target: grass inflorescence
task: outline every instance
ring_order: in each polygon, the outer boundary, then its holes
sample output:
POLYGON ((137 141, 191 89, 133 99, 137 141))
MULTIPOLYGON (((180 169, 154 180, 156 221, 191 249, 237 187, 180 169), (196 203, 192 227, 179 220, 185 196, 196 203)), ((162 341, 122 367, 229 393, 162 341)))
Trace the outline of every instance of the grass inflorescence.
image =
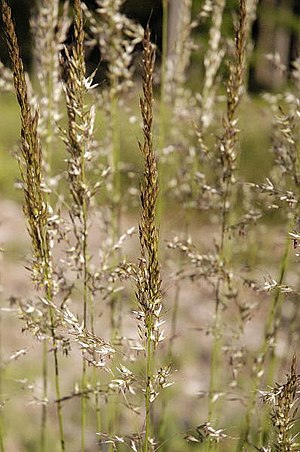
POLYGON ((20 141, 16 154, 28 240, 12 245, 4 226, 10 219, 3 212, 4 237, 0 244, 1 261, 0 360, 0 450, 148 451, 229 451, 290 451, 299 449, 297 408, 300 384, 295 353, 299 344, 299 322, 297 270, 300 243, 299 218, 299 67, 297 60, 292 67, 290 84, 276 94, 264 94, 259 101, 248 95, 247 81, 252 48, 251 35, 257 1, 240 0, 235 11, 232 37, 224 35, 226 1, 205 1, 195 16, 191 0, 182 0, 178 19, 168 0, 162 2, 163 24, 162 56, 153 42, 149 25, 144 29, 125 15, 122 0, 97 0, 94 10, 82 2, 40 1, 32 15, 35 72, 26 75, 8 0, 1 0, 2 19, 12 71, 0 64, 0 89, 4 97, 15 93, 20 111, 20 141), (269 162, 258 171, 255 160, 257 137, 252 137, 248 115, 264 117, 264 143, 269 142, 269 149, 261 149, 269 162), (247 180, 243 166, 253 152, 251 175, 257 172, 255 180, 247 180), (15 253, 23 262, 26 253, 26 275, 18 275, 19 264, 9 255, 15 253), (92 67, 88 56, 95 51, 102 55, 98 67, 92 67), (21 404, 30 397, 30 427, 21 404), (97 71, 106 65, 105 82, 97 83, 97 71), (208 38, 199 45, 197 29, 206 29, 208 38), (16 432, 14 417, 19 421, 18 410, 25 421, 16 432), (285 384, 277 384, 286 368, 290 368, 285 384), (14 266, 14 283, 10 282, 10 267, 14 266), (202 73, 196 80, 190 80, 196 70, 202 73), (26 284, 29 269, 33 285, 26 284), (201 72, 193 58, 201 59, 201 72), (170 34, 176 21, 176 35, 170 34), (43 365, 38 369, 39 356, 43 365))

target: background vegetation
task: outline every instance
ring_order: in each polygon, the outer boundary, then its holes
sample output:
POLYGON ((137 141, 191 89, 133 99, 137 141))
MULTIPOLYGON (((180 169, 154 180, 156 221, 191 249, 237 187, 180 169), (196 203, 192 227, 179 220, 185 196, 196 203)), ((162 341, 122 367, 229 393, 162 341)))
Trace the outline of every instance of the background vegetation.
POLYGON ((299 386, 296 353, 299 347, 299 116, 299 8, 296 1, 197 1, 127 2, 107 0, 92 2, 46 0, 21 10, 21 2, 11 2, 13 18, 7 0, 1 0, 3 60, 12 70, 1 63, 0 192, 1 297, 0 326, 0 451, 64 450, 99 451, 125 450, 286 451, 299 450, 297 409, 299 386))

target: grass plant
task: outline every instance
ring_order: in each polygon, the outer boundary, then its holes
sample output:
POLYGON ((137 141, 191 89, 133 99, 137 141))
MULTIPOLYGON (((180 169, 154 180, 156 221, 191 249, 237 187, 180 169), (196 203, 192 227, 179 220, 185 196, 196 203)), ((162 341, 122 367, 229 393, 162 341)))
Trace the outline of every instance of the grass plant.
MULTIPOLYGON (((124 14, 122 0, 97 0, 94 10, 79 0, 59 5, 58 0, 40 1, 31 24, 35 44, 33 74, 25 74, 9 1, 1 0, 2 18, 12 71, 0 64, 0 89, 4 97, 15 93, 20 109, 20 144, 16 154, 20 176, 17 185, 23 195, 23 209, 29 241, 10 243, 9 200, 0 213, 1 246, 8 250, 1 255, 0 366, 0 451, 25 450, 137 451, 286 451, 299 450, 297 408, 300 384, 295 353, 299 346, 298 267, 300 239, 299 224, 299 61, 294 62, 289 86, 276 95, 266 94, 258 102, 247 93, 251 30, 256 12, 256 1, 239 0, 234 16, 235 37, 223 37, 226 1, 205 1, 194 18, 191 0, 184 0, 173 49, 168 48, 170 2, 163 0, 163 39, 160 69, 156 60, 156 47, 148 25, 145 30, 124 14), (34 284, 28 286, 19 261, 7 257, 12 249, 18 249, 34 284), (262 145, 269 142, 269 149, 260 149, 268 163, 256 168, 257 148, 248 156, 263 133, 262 145), (193 66, 193 55, 199 51, 199 26, 208 31, 201 44, 202 68, 193 66), (252 138, 247 114, 267 118, 252 138), (101 55, 99 66, 90 69, 89 54, 96 51, 101 55), (24 405, 30 413, 32 427, 23 432, 24 405), (107 67, 105 83, 96 84, 98 67, 107 67), (286 383, 277 385, 288 366, 286 383), (43 358, 37 375, 37 357, 43 358), (189 80, 197 69, 197 82, 189 80), (16 268, 12 279, 10 268, 16 268)), ((0 156, 12 145, 9 139, 0 156)))
MULTIPOLYGON (((27 223, 27 229, 31 239, 33 256, 32 269, 32 277, 37 287, 43 289, 48 302, 52 303, 55 291, 52 275, 52 263, 50 233, 48 226, 49 218, 48 207, 43 190, 42 181, 42 158, 40 141, 38 133, 38 112, 33 112, 29 101, 27 85, 18 43, 13 24, 10 7, 5 0, 2 4, 2 16, 9 53, 14 69, 13 80, 20 109, 21 119, 21 157, 19 164, 22 180, 22 185, 24 193, 24 213, 27 223)), ((59 365, 58 360, 57 343, 55 333, 55 317, 51 306, 48 311, 54 356, 55 379, 56 395, 58 400, 57 411, 61 449, 65 451, 62 409, 60 398, 59 365)), ((43 410, 43 419, 45 415, 43 410)))

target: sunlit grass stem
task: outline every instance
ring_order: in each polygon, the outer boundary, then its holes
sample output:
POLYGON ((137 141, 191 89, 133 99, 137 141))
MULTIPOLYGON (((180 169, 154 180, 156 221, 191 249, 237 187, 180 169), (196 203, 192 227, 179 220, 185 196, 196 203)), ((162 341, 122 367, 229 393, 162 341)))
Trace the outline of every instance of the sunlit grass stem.
MULTIPOLYGON (((231 62, 229 70, 229 76, 227 84, 227 109, 225 118, 223 120, 224 133, 219 142, 220 158, 222 165, 222 202, 220 236, 220 241, 218 253, 221 264, 225 268, 229 266, 227 257, 229 252, 230 244, 227 238, 227 228, 229 225, 229 210, 228 206, 232 206, 235 180, 237 153, 237 142, 238 132, 235 119, 236 112, 241 99, 244 83, 244 77, 246 58, 247 26, 247 4, 246 0, 239 0, 239 22, 236 29, 235 46, 235 61, 231 62)), ((223 290, 228 281, 224 281, 224 277, 221 273, 217 280, 215 296, 216 300, 214 317, 213 336, 213 341, 211 359, 211 367, 208 410, 208 417, 209 421, 213 420, 215 413, 215 399, 218 388, 220 369, 220 356, 222 344, 221 331, 221 327, 223 295, 223 290)))
MULTIPOLYGON (((73 200, 73 225, 76 230, 76 219, 79 219, 79 229, 74 231, 78 242, 77 247, 79 251, 79 262, 82 266, 81 270, 82 274, 82 304, 83 326, 86 330, 88 326, 88 318, 92 309, 88 284, 88 279, 89 275, 88 268, 88 206, 89 202, 86 173, 86 155, 91 125, 90 127, 91 116, 85 105, 84 98, 87 90, 86 85, 86 72, 84 50, 83 14, 80 0, 74 0, 74 30, 75 46, 65 49, 65 59, 64 63, 66 76, 65 87, 66 99, 68 118, 68 126, 66 142, 70 157, 68 162, 69 166, 68 174, 70 183, 70 189, 73 200)), ((85 394, 87 371, 87 364, 85 359, 83 359, 81 384, 82 388, 81 407, 81 450, 84 452, 85 448, 85 438, 87 401, 85 394)))
MULTIPOLYGON (((24 211, 27 221, 27 229, 31 238, 34 261, 32 270, 34 279, 39 287, 43 287, 48 301, 53 302, 53 290, 51 250, 49 241, 48 220, 48 207, 42 187, 42 151, 37 128, 38 124, 38 112, 33 113, 29 102, 27 85, 18 43, 15 31, 10 8, 6 0, 2 0, 2 15, 7 45, 13 68, 13 79, 21 115, 21 159, 19 163, 23 184, 25 198, 24 211)), ((54 358, 55 382, 57 401, 57 412, 61 450, 65 451, 62 408, 60 400, 60 390, 58 356, 54 322, 54 314, 51 307, 49 310, 50 324, 54 358)))

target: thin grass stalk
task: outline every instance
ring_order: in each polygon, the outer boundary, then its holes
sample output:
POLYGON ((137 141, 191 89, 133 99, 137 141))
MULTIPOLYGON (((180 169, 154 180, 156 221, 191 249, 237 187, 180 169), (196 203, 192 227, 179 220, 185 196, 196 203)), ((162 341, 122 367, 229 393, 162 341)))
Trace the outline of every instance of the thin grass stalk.
MULTIPOLYGON (((110 49, 109 68, 108 73, 110 86, 109 90, 110 112, 111 128, 112 150, 111 164, 113 181, 112 204, 112 242, 116 242, 120 234, 121 208, 121 175, 119 166, 121 159, 120 155, 121 149, 120 135, 119 100, 120 76, 116 73, 115 68, 116 61, 113 60, 119 57, 117 48, 122 39, 122 29, 116 27, 113 16, 121 14, 120 11, 121 2, 113 2, 108 6, 113 10, 113 15, 109 17, 107 27, 114 35, 109 37, 112 41, 109 43, 110 49)), ((120 321, 121 315, 118 314, 118 309, 122 308, 119 302, 119 294, 114 294, 110 304, 110 311, 111 335, 112 341, 121 335, 120 330, 120 321)), ((113 418, 116 415, 112 414, 113 418)))
MULTIPOLYGON (((174 342, 176 338, 177 332, 177 326, 179 310, 179 305, 181 289, 180 281, 176 281, 174 298, 173 302, 171 319, 171 323, 170 338, 167 351, 167 360, 168 364, 173 362, 173 348, 174 342)), ((162 401, 161 415, 161 419, 159 424, 159 428, 158 435, 160 441, 161 447, 160 445, 161 452, 167 452, 169 446, 165 440, 168 426, 168 424, 167 400, 165 396, 162 401)))
MULTIPOLYGON (((110 110, 112 126, 112 163, 113 185, 113 192, 112 196, 113 200, 112 213, 112 243, 116 242, 120 234, 121 208, 121 180, 119 166, 121 160, 120 157, 120 130, 119 113, 117 92, 118 82, 116 74, 112 74, 110 80, 111 84, 110 91, 110 110)), ((121 324, 120 320, 122 316, 119 310, 122 309, 122 303, 120 303, 120 293, 114 293, 110 302, 110 313, 111 339, 112 343, 121 336, 121 324)), ((108 430, 111 435, 114 433, 117 416, 117 395, 113 395, 108 411, 108 430)), ((113 452, 113 446, 109 444, 109 450, 113 452)), ((114 264, 117 265, 117 259, 115 259, 114 264)))
MULTIPOLYGON (((117 93, 118 81, 116 74, 112 74, 110 79, 111 83, 110 94, 110 106, 112 126, 112 160, 113 182, 113 199, 114 203, 113 212, 114 213, 113 220, 113 241, 115 241, 119 235, 120 227, 120 207, 121 185, 120 173, 119 169, 120 157, 120 133, 119 114, 117 93)), ((112 324, 115 323, 113 319, 112 324)))
MULTIPOLYGON (((112 186, 111 197, 112 211, 111 220, 112 224, 110 230, 111 238, 114 243, 120 238, 120 225, 122 209, 121 203, 122 195, 121 191, 122 181, 120 164, 121 160, 120 153, 121 148, 120 101, 122 94, 127 94, 133 87, 133 68, 132 59, 135 46, 143 39, 142 27, 126 17, 122 11, 124 0, 96 0, 97 8, 94 15, 85 7, 85 14, 89 22, 91 33, 98 43, 103 61, 107 62, 107 71, 109 86, 108 90, 104 90, 104 96, 99 96, 107 107, 109 140, 111 138, 111 151, 109 155, 109 160, 112 171, 112 186), (107 93, 109 100, 106 99, 107 93)), ((122 321, 122 305, 119 293, 114 293, 110 301, 110 319, 112 340, 118 339, 121 335, 122 321)), ((118 265, 119 256, 116 251, 112 264, 118 265)))
MULTIPOLYGON (((274 296, 272 306, 267 323, 264 338, 265 336, 265 346, 262 352, 265 357, 266 353, 267 355, 269 338, 271 334, 276 335, 276 321, 280 318, 282 305, 284 300, 284 296, 281 292, 279 288, 277 288, 274 296)), ((285 277, 287 272, 289 260, 290 238, 288 237, 286 241, 285 249, 283 255, 281 262, 280 274, 278 281, 279 286, 284 284, 285 277)), ((271 351, 270 359, 267 367, 266 380, 267 386, 271 386, 274 380, 276 365, 278 359, 276 356, 274 348, 272 346, 271 351)), ((260 443, 264 445, 264 440, 267 436, 270 426, 266 415, 263 413, 262 425, 260 435, 260 443)))
MULTIPOLYGON (((163 154, 166 140, 167 118, 167 105, 168 97, 166 91, 168 57, 168 40, 169 0, 162 0, 162 52, 161 57, 160 80, 160 106, 159 113, 160 111, 159 128, 159 147, 161 155, 160 168, 160 182, 159 180, 160 188, 160 195, 158 199, 158 218, 160 223, 164 212, 164 198, 163 194, 165 189, 164 171, 163 164, 163 154)), ((161 421, 158 435, 161 440, 164 436, 164 434, 166 427, 166 401, 163 400, 162 405, 162 421, 161 421)), ((162 452, 166 449, 164 444, 162 447, 162 452)), ((170 341, 170 353, 172 345, 170 341)), ((173 308, 173 314, 175 309, 173 308)))
MULTIPOLYGON (((121 183, 120 170, 119 166, 121 161, 120 156, 120 131, 119 112, 117 92, 118 83, 118 79, 116 75, 112 73, 111 77, 110 100, 110 109, 112 125, 112 162, 113 184, 113 196, 112 219, 112 240, 114 244, 120 235, 121 207, 121 183)), ((121 336, 121 323, 122 313, 121 315, 122 305, 119 292, 112 295, 110 303, 111 340, 113 344, 121 336)), ((115 427, 118 415, 117 395, 113 395, 108 411, 108 430, 112 435, 115 430, 115 427)), ((117 258, 115 258, 114 263, 116 266, 117 262, 117 258)), ((109 448, 112 452, 112 447, 110 444, 109 448)))
MULTIPOLYGON (((274 340, 277 319, 280 315, 282 304, 284 298, 279 288, 276 288, 272 303, 266 323, 264 334, 264 339, 255 362, 255 369, 251 393, 247 407, 245 422, 242 431, 241 438, 239 442, 237 450, 241 451, 245 442, 250 443, 250 439, 249 436, 257 397, 257 393, 262 377, 264 374, 264 367, 266 363, 266 357, 270 349, 270 340, 274 340)), ((290 239, 288 236, 280 265, 278 284, 280 287, 284 282, 288 267, 290 244, 290 239)), ((267 371, 266 384, 270 386, 273 382, 276 362, 276 358, 272 343, 270 361, 267 367, 267 371)), ((266 435, 267 430, 269 430, 269 425, 265 415, 262 425, 260 436, 260 443, 262 444, 263 439, 266 435)))
MULTIPOLYGON (((68 120, 68 128, 66 141, 68 150, 70 155, 69 162, 68 174, 70 185, 70 190, 73 202, 71 217, 77 242, 76 246, 78 255, 78 262, 81 267, 83 289, 83 327, 87 329, 88 316, 93 310, 89 291, 88 282, 89 273, 88 270, 88 246, 87 242, 88 230, 88 205, 89 197, 86 176, 86 153, 90 130, 90 115, 87 111, 84 104, 84 97, 87 91, 85 74, 86 74, 84 55, 84 43, 83 14, 80 0, 74 0, 74 44, 65 49, 65 59, 63 62, 66 78, 64 87, 65 89, 68 120), (78 220, 79 226, 76 225, 76 219, 78 220)), ((82 375, 81 384, 82 388, 81 407, 81 451, 85 450, 86 405, 85 388, 86 387, 87 369, 86 360, 84 358, 82 368, 82 375)))
MULTIPOLYGON (((113 185, 113 197, 112 220, 112 240, 114 244, 116 242, 120 234, 121 208, 121 180, 119 167, 120 161, 120 130, 119 113, 117 92, 118 80, 116 75, 112 73, 111 77, 110 100, 110 109, 112 125, 112 163, 113 185)), ((110 305, 111 313, 110 311, 111 333, 112 341, 120 337, 121 333, 120 328, 121 328, 120 321, 121 316, 119 311, 122 307, 119 294, 117 293, 113 295, 110 305)))
MULTIPOLYGON (((239 0, 239 21, 236 32, 235 41, 235 61, 230 64, 229 73, 229 77, 227 85, 227 111, 224 120, 224 133, 219 142, 223 176, 222 184, 223 198, 219 252, 219 258, 223 265, 229 265, 226 258, 228 245, 226 238, 226 231, 229 224, 229 210, 228 205, 232 205, 233 188, 235 183, 235 177, 237 154, 237 141, 238 131, 235 117, 238 106, 241 99, 244 80, 246 57, 247 23, 247 19, 246 0, 239 0)), ((219 382, 220 356, 222 345, 221 330, 222 310, 222 292, 224 285, 230 283, 227 281, 223 281, 223 274, 218 279, 216 287, 216 299, 213 335, 214 333, 211 360, 211 369, 209 394, 208 415, 209 421, 213 420, 214 416, 215 397, 219 382)))
MULTIPOLYGON (((177 335, 177 331, 179 311, 181 290, 180 278, 177 276, 175 283, 175 292, 173 302, 171 319, 170 338, 168 345, 167 354, 167 362, 172 365, 174 356, 173 348, 177 335)), ((162 406, 162 413, 161 420, 159 428, 159 437, 161 441, 161 450, 167 452, 168 450, 168 446, 167 441, 165 441, 167 429, 167 399, 163 397, 162 406)), ((181 269, 183 265, 183 257, 180 253, 179 262, 179 268, 181 269)), ((188 220, 185 227, 187 232, 189 224, 188 220)))
MULTIPOLYGON (((287 148, 288 157, 283 158, 283 164, 285 164, 287 174, 290 174, 292 182, 294 186, 293 188, 296 194, 299 195, 300 180, 299 155, 297 143, 295 116, 285 116, 281 110, 281 115, 277 119, 277 127, 280 134, 280 139, 287 148)), ((276 335, 276 323, 281 317, 281 313, 284 296, 281 292, 280 287, 284 284, 289 262, 290 240, 290 231, 296 227, 298 221, 296 212, 290 212, 291 218, 288 224, 287 231, 287 236, 285 248, 281 260, 278 281, 274 297, 272 306, 267 323, 266 329, 269 330, 269 334, 274 331, 274 340, 276 335)), ((266 376, 266 382, 269 386, 273 383, 276 363, 277 359, 273 348, 271 348, 271 353, 270 360, 266 376)), ((264 338, 268 338, 268 333, 266 333, 264 338)))
MULTIPOLYGON (((160 222, 164 212, 164 198, 163 194, 165 187, 163 162, 163 154, 166 140, 167 112, 166 104, 168 97, 166 94, 167 66, 168 60, 168 40, 169 0, 162 0, 162 52, 161 57, 160 80, 160 106, 159 113, 160 111, 159 130, 159 147, 161 155, 160 168, 160 182, 159 180, 160 188, 160 195, 158 199, 158 218, 160 222)), ((163 438, 166 427, 166 403, 163 401, 162 411, 163 415, 159 430, 159 439, 163 438)), ((162 452, 166 449, 164 445, 162 447, 162 452)))
POLYGON ((140 108, 142 116, 144 142, 139 144, 140 150, 144 158, 144 175, 141 188, 141 216, 139 228, 139 236, 141 252, 141 259, 140 264, 141 278, 136 295, 142 312, 144 334, 146 338, 145 351, 146 355, 145 396, 145 433, 143 447, 143 452, 148 452, 151 441, 151 436, 153 429, 151 421, 151 406, 153 399, 153 370, 156 346, 159 341, 159 318, 161 310, 161 282, 158 257, 159 238, 156 223, 157 219, 158 175, 156 158, 153 146, 152 128, 153 124, 153 75, 155 59, 155 50, 150 40, 150 31, 148 26, 145 31, 143 43, 144 50, 143 55, 143 96, 140 100, 140 108))
MULTIPOLYGON (((266 342, 270 334, 276 327, 276 321, 280 316, 283 300, 284 302, 284 296, 281 292, 280 288, 277 288, 274 295, 271 310, 267 321, 265 333, 265 340, 266 342)), ((279 287, 284 284, 285 278, 288 268, 289 261, 290 241, 290 237, 287 237, 285 247, 281 261, 278 282, 279 287)), ((267 374, 266 381, 267 385, 271 385, 274 380, 274 373, 276 362, 276 356, 272 347, 270 361, 267 370, 267 374)), ((264 346, 263 352, 266 353, 268 346, 265 342, 264 346)))
MULTIPOLYGON (((44 289, 47 300, 52 304, 55 290, 52 277, 52 261, 50 241, 48 226, 48 206, 42 186, 42 153, 38 130, 38 112, 33 113, 29 101, 28 92, 22 60, 12 18, 10 6, 6 0, 2 0, 2 15, 5 35, 9 53, 13 68, 13 79, 21 115, 21 159, 19 163, 25 198, 23 209, 27 222, 27 229, 31 238, 33 255, 32 275, 38 287, 44 289)), ((62 405, 60 401, 60 388, 57 342, 55 332, 55 320, 53 311, 50 307, 49 312, 51 333, 54 357, 55 383, 57 401, 57 410, 59 434, 61 450, 65 451, 65 445, 63 425, 62 405)))
MULTIPOLYGON (((110 88, 109 92, 110 104, 111 129, 112 137, 112 161, 113 188, 112 199, 113 203, 112 208, 112 243, 116 242, 120 234, 121 208, 121 176, 119 167, 121 159, 120 155, 121 151, 120 140, 120 125, 119 114, 118 95, 119 77, 114 73, 113 66, 115 62, 111 59, 110 64, 109 78, 110 80, 110 88)), ((121 336, 121 327, 120 320, 122 316, 119 311, 122 307, 119 293, 112 294, 112 298, 110 302, 110 313, 111 335, 112 343, 121 336)), ((111 435, 114 433, 116 421, 118 415, 117 411, 117 396, 113 395, 108 410, 108 430, 111 435)), ((116 14, 119 13, 117 3, 112 7, 116 10, 116 14)), ((120 35, 120 30, 116 30, 116 34, 120 35)), ((111 24, 111 29, 114 29, 115 24, 111 24)), ((113 450, 111 445, 109 445, 109 450, 113 450)), ((115 259, 115 264, 117 264, 117 259, 115 259)))
MULTIPOLYGON (((120 208, 121 186, 121 181, 119 168, 120 158, 120 128, 119 119, 118 96, 119 77, 114 73, 113 68, 114 61, 110 61, 111 69, 109 72, 110 86, 109 96, 110 98, 110 112, 112 127, 112 162, 113 184, 113 222, 112 229, 113 236, 112 238, 114 243, 119 236, 120 226, 120 208)), ((115 303, 112 303, 112 316, 111 320, 113 335, 116 333, 115 316, 115 303)), ((111 24, 111 29, 114 29, 114 24, 111 24)))
POLYGON ((41 452, 45 451, 47 437, 47 409, 46 405, 48 397, 48 347, 46 342, 44 339, 43 343, 42 358, 42 369, 43 391, 43 399, 41 419, 41 425, 40 444, 41 452))
MULTIPOLYGON (((113 191, 112 198, 113 202, 112 209, 112 242, 115 243, 120 235, 121 207, 121 176, 119 167, 121 160, 120 126, 118 98, 119 77, 115 74, 113 70, 110 70, 110 89, 109 93, 110 99, 111 130, 112 134, 112 164, 113 186, 113 191)), ((110 303, 110 313, 111 335, 112 343, 121 336, 121 324, 120 320, 122 316, 120 312, 122 305, 119 292, 112 295, 110 303)), ((108 411, 108 430, 111 435, 114 433, 118 415, 117 400, 117 395, 113 395, 108 411)), ((115 61, 110 61, 112 68, 115 61)), ((117 259, 115 258, 114 264, 117 265, 117 259)), ((109 450, 113 450, 111 445, 109 445, 109 450)))
MULTIPOLYGON (((288 224, 286 244, 280 262, 279 273, 271 305, 266 322, 263 341, 260 347, 253 369, 253 386, 252 395, 247 406, 246 416, 244 429, 242 433, 240 444, 245 441, 250 441, 250 430, 256 402, 256 395, 263 377, 267 385, 273 384, 276 365, 278 359, 275 353, 276 336, 278 324, 280 320, 283 301, 285 299, 280 287, 284 285, 289 263, 289 252, 291 246, 289 232, 294 229, 297 222, 297 215, 295 211, 288 224), (269 356, 269 360, 267 364, 267 356, 269 356), (267 367, 266 372, 263 368, 267 367)), ((284 115, 280 108, 280 116, 276 116, 274 140, 275 140, 274 149, 278 148, 286 149, 287 155, 283 154, 277 156, 277 162, 283 171, 283 175, 288 175, 291 179, 295 193, 299 193, 299 154, 297 145, 295 115, 284 115)), ((269 424, 265 413, 261 422, 260 437, 260 443, 263 444, 269 429, 269 424)))
MULTIPOLYGON (((58 0, 52 0, 50 1, 42 1, 39 7, 39 12, 37 18, 30 24, 34 31, 35 43, 35 55, 37 62, 37 71, 41 90, 40 101, 43 106, 40 130, 41 128, 41 138, 43 138, 43 163, 45 172, 49 178, 51 174, 55 120, 58 116, 57 112, 58 68, 58 47, 56 33, 55 31, 58 23, 58 0)), ((40 447, 42 452, 45 450, 46 441, 47 419, 48 381, 48 346, 44 338, 42 363, 43 393, 43 399, 41 419, 41 424, 40 447)))

